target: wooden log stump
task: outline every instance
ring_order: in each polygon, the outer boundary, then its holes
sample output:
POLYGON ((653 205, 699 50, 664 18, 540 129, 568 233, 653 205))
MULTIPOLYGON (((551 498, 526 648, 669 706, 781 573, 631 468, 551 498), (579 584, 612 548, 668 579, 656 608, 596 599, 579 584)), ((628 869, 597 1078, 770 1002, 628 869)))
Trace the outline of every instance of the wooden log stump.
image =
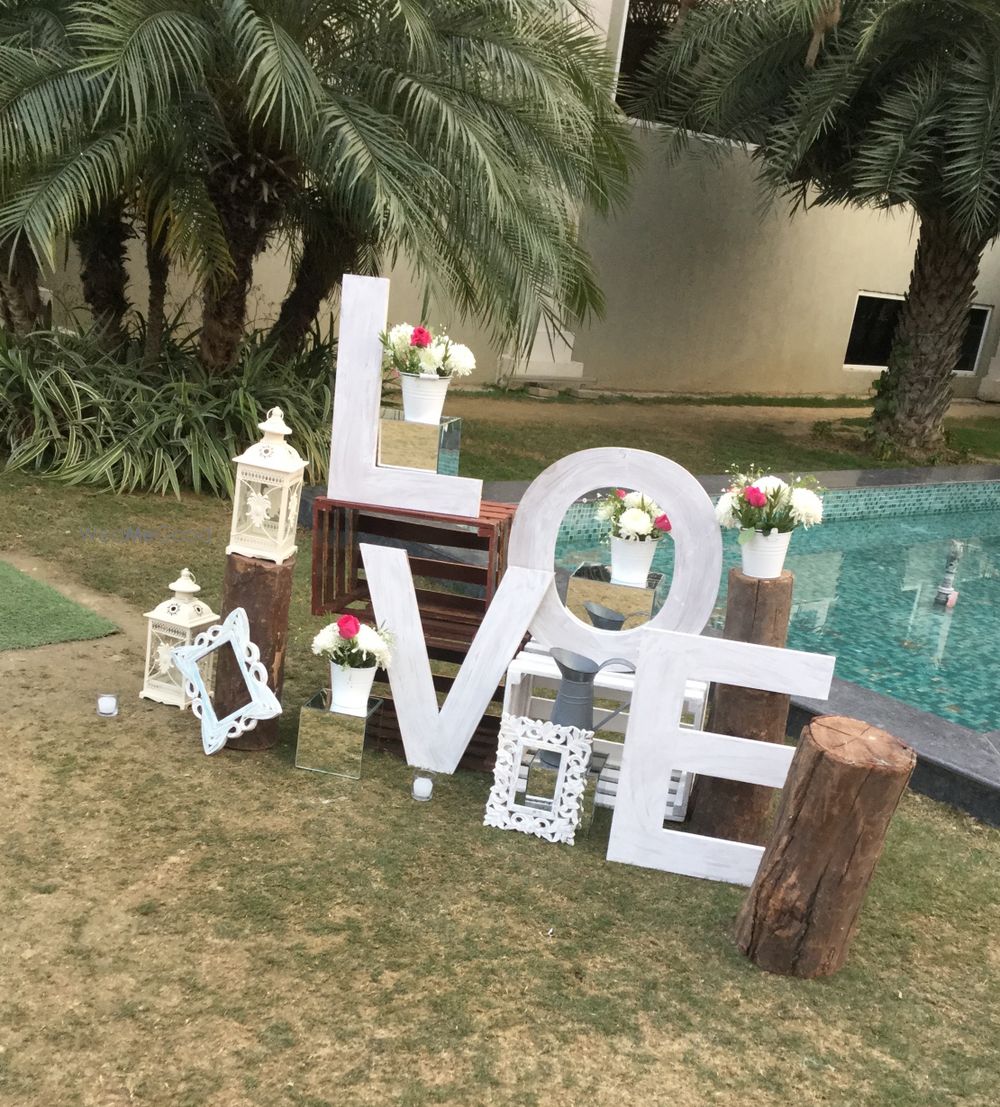
MULTIPOLYGON (((693 794, 688 823, 692 832, 747 843, 762 844, 766 841, 771 815, 772 790, 762 786, 710 777, 698 777, 693 794)), ((785 647, 791 611, 794 577, 787 569, 776 579, 760 579, 747 576, 737 567, 729 572, 726 617, 724 635, 726 639, 779 647, 785 647)), ((777 743, 785 741, 789 704, 788 695, 726 685, 715 685, 711 698, 708 729, 721 734, 777 743)))
MULTIPOLYGON (((233 553, 228 555, 223 588, 222 617, 241 606, 247 613, 251 641, 259 647, 261 661, 268 672, 268 684, 280 701, 283 684, 284 666, 288 636, 288 623, 295 556, 281 564, 233 553)), ((229 649, 219 650, 214 701, 220 718, 248 702, 246 685, 229 649)), ((279 718, 259 721, 253 729, 228 741, 225 748, 248 751, 272 748, 278 740, 279 718)))
POLYGON ((815 719, 804 729, 785 786, 775 828, 747 898, 737 917, 735 935, 738 947, 762 969, 803 978, 831 975, 843 965, 858 924, 859 914, 892 817, 916 764, 915 752, 889 733, 852 718, 828 716, 815 719))

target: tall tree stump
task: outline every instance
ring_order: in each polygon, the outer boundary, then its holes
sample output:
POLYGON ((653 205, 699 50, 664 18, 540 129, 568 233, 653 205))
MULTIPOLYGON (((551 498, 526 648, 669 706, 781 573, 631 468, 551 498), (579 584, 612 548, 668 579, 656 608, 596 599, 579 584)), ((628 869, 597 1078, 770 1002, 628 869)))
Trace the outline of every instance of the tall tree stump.
POLYGON ((761 968, 771 972, 807 978, 833 974, 843 965, 858 924, 858 917, 892 817, 916 764, 915 752, 889 733, 852 718, 828 716, 815 719, 804 729, 785 786, 775 828, 754 881, 736 920, 735 938, 740 949, 761 968))
MULTIPOLYGON (((228 555, 223 588, 222 612, 223 618, 240 606, 246 611, 250 630, 250 640, 260 649, 260 658, 268 673, 268 684, 280 701, 282 690, 288 635, 288 624, 295 556, 281 564, 233 553, 228 555)), ((227 648, 219 650, 214 701, 217 714, 220 718, 246 704, 249 699, 244 679, 235 663, 232 651, 227 648)), ((228 741, 226 749, 261 750, 274 746, 278 739, 279 717, 258 722, 254 728, 228 741)))
MULTIPOLYGON (((763 844, 767 837, 771 810, 772 790, 762 786, 702 776, 697 779, 692 799, 689 826, 693 832, 746 843, 763 844)), ((729 573, 726 617, 724 635, 726 639, 779 647, 785 647, 791 611, 794 577, 787 569, 776 579, 760 579, 748 576, 735 567, 729 573)), ((712 695, 708 728, 715 733, 776 743, 784 743, 789 709, 789 695, 726 685, 715 685, 712 695)))

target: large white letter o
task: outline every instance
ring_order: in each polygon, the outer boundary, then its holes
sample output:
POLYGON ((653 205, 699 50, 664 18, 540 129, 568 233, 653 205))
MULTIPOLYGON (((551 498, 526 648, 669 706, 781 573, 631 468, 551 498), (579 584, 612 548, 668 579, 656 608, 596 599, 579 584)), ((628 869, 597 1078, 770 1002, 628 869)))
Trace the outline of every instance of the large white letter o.
POLYGON ((588 492, 605 487, 622 487, 648 493, 670 516, 675 553, 673 578, 667 599, 655 616, 642 627, 624 631, 606 631, 585 625, 562 605, 553 582, 530 625, 531 634, 545 646, 569 647, 599 662, 618 655, 636 662, 643 630, 649 628, 699 634, 707 623, 719 591, 723 546, 711 499, 689 472, 674 462, 650 452, 625 448, 596 448, 575 453, 557 461, 534 480, 522 498, 515 517, 509 542, 508 565, 532 569, 553 570, 560 523, 567 508, 588 492))

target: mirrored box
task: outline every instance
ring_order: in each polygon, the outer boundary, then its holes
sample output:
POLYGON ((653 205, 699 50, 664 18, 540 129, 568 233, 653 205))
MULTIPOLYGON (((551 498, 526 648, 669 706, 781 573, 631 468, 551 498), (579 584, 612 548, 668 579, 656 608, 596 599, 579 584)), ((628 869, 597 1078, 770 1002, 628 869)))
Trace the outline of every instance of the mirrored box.
POLYGON ((565 603, 570 612, 587 625, 593 625, 584 603, 596 604, 626 617, 621 629, 632 629, 648 621, 659 609, 662 604, 659 594, 664 575, 658 572, 649 573, 646 588, 612 583, 610 566, 586 563, 577 569, 567 581, 565 603))
POLYGON ((329 710, 331 692, 326 689, 315 693, 301 708, 295 759, 295 767, 355 780, 360 779, 365 735, 367 723, 381 710, 384 700, 374 697, 369 699, 365 717, 347 715, 329 710))
POLYGON ((462 418, 443 416, 438 427, 426 424, 404 422, 402 409, 382 408, 379 427, 379 445, 377 463, 382 466, 418 469, 449 475, 458 475, 462 418))

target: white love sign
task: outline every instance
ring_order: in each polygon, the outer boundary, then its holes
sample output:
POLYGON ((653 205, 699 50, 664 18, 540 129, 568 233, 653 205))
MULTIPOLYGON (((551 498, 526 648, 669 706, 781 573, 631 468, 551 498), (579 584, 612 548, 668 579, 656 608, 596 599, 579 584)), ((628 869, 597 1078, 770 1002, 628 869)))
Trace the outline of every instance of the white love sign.
POLYGON ((482 481, 442 475, 424 470, 377 466, 377 460, 382 373, 382 350, 379 335, 386 329, 390 281, 384 279, 344 274, 342 288, 330 460, 327 495, 333 499, 385 508, 401 507, 440 514, 477 518, 480 510, 482 481))
POLYGON ((453 773, 512 657, 528 630, 543 644, 569 648, 601 661, 617 655, 636 660, 642 629, 617 632, 589 628, 564 608, 555 589, 554 564, 559 527, 565 510, 582 495, 597 488, 617 485, 646 492, 661 504, 672 520, 675 549, 675 573, 666 603, 648 625, 664 629, 701 631, 710 615, 717 594, 721 568, 721 537, 710 498, 688 471, 662 457, 643 451, 624 449, 594 449, 573 454, 552 465, 531 484, 517 509, 509 546, 508 568, 443 707, 439 713, 407 555, 401 550, 362 544, 361 551, 376 618, 393 632, 397 642, 389 677, 407 761, 417 767, 453 773))

